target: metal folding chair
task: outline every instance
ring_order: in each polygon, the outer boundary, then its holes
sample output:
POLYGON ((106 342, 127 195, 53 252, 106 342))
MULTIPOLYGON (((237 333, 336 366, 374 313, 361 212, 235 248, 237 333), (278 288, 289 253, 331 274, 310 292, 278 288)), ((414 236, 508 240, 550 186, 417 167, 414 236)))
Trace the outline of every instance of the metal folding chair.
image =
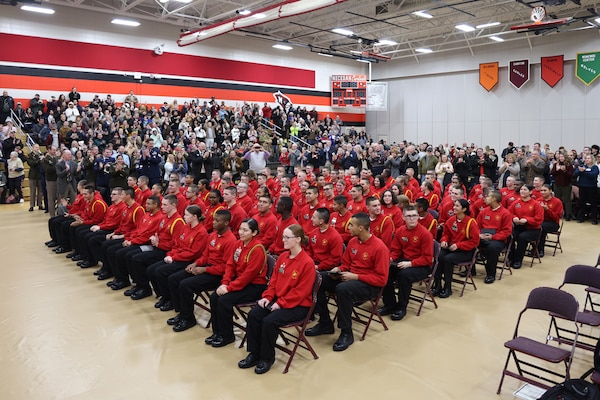
POLYGON ((478 290, 472 275, 472 271, 476 263, 477 257, 479 250, 476 248, 470 261, 468 261, 455 264, 455 267, 460 267, 453 270, 453 275, 452 282, 462 284, 462 289, 460 295, 461 298, 464 293, 466 285, 468 284, 473 286, 474 290, 478 290), (466 272, 466 277, 455 278, 454 276, 459 274, 462 272, 466 272))
POLYGON ((568 293, 558 289, 545 287, 539 287, 531 291, 524 309, 519 314, 516 326, 511 340, 505 342, 504 346, 509 350, 498 387, 497 394, 500 392, 506 375, 528 383, 547 389, 561 382, 570 378, 570 370, 579 332, 577 317, 579 305, 575 297, 568 293), (560 315, 564 319, 572 321, 575 334, 572 345, 567 348, 560 348, 546 343, 547 332, 540 332, 541 340, 523 336, 520 333, 521 325, 525 314, 532 314, 531 310, 539 310, 560 315), (550 369, 549 364, 564 364, 564 372, 557 372, 556 368, 550 369), (509 370, 509 363, 512 358, 517 371, 509 370), (535 360, 541 361, 540 365, 533 364, 535 360), (555 377, 559 377, 558 382, 555 377))
POLYGON ((431 271, 427 278, 420 281, 418 286, 412 288, 411 293, 409 299, 414 301, 419 302, 419 307, 416 315, 420 316, 423 306, 426 301, 432 302, 435 308, 438 308, 437 302, 431 292, 435 275, 438 265, 438 258, 440 251, 440 243, 434 240, 434 255, 433 266, 431 271))
POLYGON ((553 232, 549 232, 548 231, 544 248, 545 247, 553 248, 554 250, 552 255, 555 256, 557 249, 563 254, 563 250, 560 242, 560 238, 562 230, 564 223, 564 219, 561 219, 561 222, 557 231, 553 232))

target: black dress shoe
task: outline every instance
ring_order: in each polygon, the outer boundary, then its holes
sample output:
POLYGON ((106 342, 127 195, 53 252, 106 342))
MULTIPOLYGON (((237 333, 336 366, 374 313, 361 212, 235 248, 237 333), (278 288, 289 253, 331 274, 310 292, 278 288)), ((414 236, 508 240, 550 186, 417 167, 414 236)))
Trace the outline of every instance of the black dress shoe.
POLYGON ((263 374, 269 371, 274 362, 274 358, 273 360, 260 360, 256 366, 254 370, 256 374, 263 374))
POLYGON ((50 247, 55 247, 59 244, 53 240, 49 240, 51 241, 44 242, 45 246, 50 247))
POLYGON ((257 355, 253 353, 249 353, 246 358, 238 362, 238 367, 242 369, 247 369, 255 366, 259 363, 260 359, 261 358, 257 355))
POLYGON ((60 247, 55 248, 53 251, 57 254, 63 254, 69 252, 70 250, 63 248, 59 246, 60 247))
POLYGON ((105 271, 101 268, 93 272, 93 275, 98 276, 104 272, 105 271))
POLYGON ((109 287, 111 287, 117 283, 118 279, 114 278, 116 279, 111 280, 113 281, 106 282, 106 285, 109 287))
POLYGON ((129 281, 118 281, 113 285, 112 284, 111 289, 117 291, 115 290, 120 290, 125 288, 131 285, 129 281))
POLYGON ((491 284, 495 281, 495 277, 493 276, 486 276, 485 280, 484 278, 484 283, 487 284, 491 284))
MULTIPOLYGON (((83 269, 92 267, 96 265, 97 264, 93 264, 89 261, 85 260, 78 262, 78 266, 83 269)), ((100 273, 99 271, 97 274, 95 270, 94 275, 99 275, 100 273)))
POLYGON ((451 296, 452 294, 452 290, 449 288, 445 288, 440 292, 439 297, 442 298, 447 298, 451 296))
POLYGON ((124 291, 124 296, 132 296, 137 290, 142 289, 136 285, 131 288, 124 291))
POLYGON ((512 268, 515 269, 520 269, 522 265, 522 263, 520 262, 515 262, 512 264, 512 268))
POLYGON ((406 310, 400 309, 402 310, 397 310, 392 313, 391 315, 391 319, 395 321, 397 321, 401 320, 405 317, 406 313, 406 310))
POLYGON ((31 212, 35 211, 34 210, 33 207, 30 207, 28 211, 31 212))
POLYGON ((49 213, 49 209, 48 211, 46 208, 45 213, 49 213))
POLYGON ((544 257, 544 251, 538 251, 538 255, 540 258, 544 257))
POLYGON ((165 301, 162 297, 155 303, 154 307, 159 309, 165 304, 166 300, 165 301))
POLYGON ((193 319, 183 319, 176 325, 172 328, 174 332, 181 332, 191 328, 197 324, 197 322, 195 318, 191 318, 193 319))
POLYGON ((164 312, 173 310, 174 308, 174 307, 171 301, 169 300, 166 301, 162 303, 164 304, 160 307, 160 311, 164 312))
POLYGON ((432 296, 435 297, 439 296, 439 295, 442 291, 442 290, 441 286, 435 286, 431 291, 432 296))
POLYGON ((139 288, 130 296, 132 300, 139 300, 148 297, 152 295, 152 290, 149 288, 139 288))
POLYGON ((306 329, 305 334, 307 336, 316 336, 326 334, 333 334, 334 332, 334 328, 332 323, 331 322, 327 323, 318 322, 315 326, 308 329, 306 329))
POLYGON ((73 261, 79 261, 83 260, 83 256, 79 254, 75 254, 71 259, 73 261))
POLYGON ((334 351, 343 351, 347 349, 354 341, 353 335, 352 332, 342 332, 336 342, 334 343, 333 348, 334 351))
POLYGON ((73 252, 71 252, 64 257, 68 258, 72 259, 76 254, 77 256, 77 253, 72 251, 73 252))
POLYGON ((167 324, 171 326, 175 326, 176 325, 182 320, 181 314, 178 314, 177 316, 170 318, 167 320, 167 324))
POLYGON ((208 345, 212 345, 213 340, 218 336, 216 334, 212 334, 212 335, 206 338, 204 342, 208 345))
POLYGON ((465 271, 461 271, 459 275, 459 276, 463 278, 467 277, 467 270, 463 270, 465 271))
POLYGON ((394 306, 389 306, 385 305, 385 306, 378 309, 379 314, 382 316, 388 315, 393 313, 394 312, 396 307, 394 306))
POLYGON ((598 225, 598 221, 592 221, 592 225, 598 225))
POLYGON ((99 273, 97 279, 100 280, 105 280, 114 277, 114 275, 112 273, 104 271, 105 272, 99 273))
POLYGON ((235 341, 235 337, 227 337, 218 336, 214 337, 211 343, 212 347, 219 348, 219 347, 223 347, 235 341))

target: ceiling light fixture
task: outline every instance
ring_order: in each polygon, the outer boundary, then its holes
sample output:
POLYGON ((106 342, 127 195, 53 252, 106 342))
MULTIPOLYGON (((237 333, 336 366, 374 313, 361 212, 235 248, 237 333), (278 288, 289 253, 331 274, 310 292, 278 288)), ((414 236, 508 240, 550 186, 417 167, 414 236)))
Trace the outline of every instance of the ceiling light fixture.
POLYGON ((251 16, 255 18, 256 19, 262 19, 266 17, 266 14, 262 13, 258 13, 251 16))
POLYGON ((430 19, 434 17, 430 14, 424 11, 417 11, 412 13, 412 14, 423 18, 430 19))
POLYGON ((476 29, 483 29, 491 27, 500 25, 500 22, 492 22, 488 23, 479 25, 476 26, 476 29))
POLYGON ((237 13, 244 16, 251 14, 251 11, 246 9, 242 10, 239 10, 237 13))
POLYGON ((50 8, 39 7, 35 6, 24 5, 20 7, 22 10, 27 11, 41 13, 50 15, 55 13, 55 10, 50 8))
POLYGON ((415 51, 421 53, 425 54, 432 53, 433 51, 432 49, 426 48, 416 48, 415 51))
POLYGON ((385 46, 390 45, 397 45, 398 43, 392 40, 386 39, 381 39, 383 40, 378 40, 377 43, 379 45, 385 46))
POLYGON ((335 57, 331 54, 319 52, 318 55, 326 57, 335 57))
POLYGON ((471 26, 466 24, 460 24, 455 26, 456 29, 466 32, 471 32, 475 30, 476 29, 471 26))
POLYGON ((347 36, 351 36, 355 34, 354 33, 353 31, 341 28, 334 28, 336 29, 332 29, 332 32, 347 36))
POLYGON ((355 60, 362 63, 371 63, 371 61, 363 59, 359 59, 361 58, 355 60))
POLYGON ((274 44, 272 47, 277 49, 284 50, 288 51, 293 49, 293 47, 285 44, 283 44, 277 43, 279 44, 274 44))
POLYGON ((497 36, 490 36, 489 38, 494 41, 499 42, 501 42, 506 41, 502 38, 497 36))
POLYGON ((600 24, 600 18, 596 18, 594 21, 599 24, 600 24))
POLYGON ((140 26, 140 22, 132 20, 121 19, 119 18, 114 18, 111 22, 111 23, 119 25, 134 27, 140 26))

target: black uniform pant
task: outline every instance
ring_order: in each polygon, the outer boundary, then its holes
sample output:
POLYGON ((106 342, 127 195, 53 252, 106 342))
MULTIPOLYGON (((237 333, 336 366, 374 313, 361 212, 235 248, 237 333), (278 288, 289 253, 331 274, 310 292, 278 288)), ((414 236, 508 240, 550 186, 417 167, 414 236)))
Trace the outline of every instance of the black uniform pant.
POLYGON ((133 281, 138 287, 149 288, 150 285, 147 273, 148 268, 155 263, 162 262, 167 252, 158 248, 154 248, 150 251, 144 251, 133 254, 129 254, 127 259, 128 269, 130 275, 133 281))
POLYGON ((87 225, 83 224, 85 225, 81 225, 73 227, 69 226, 69 232, 70 248, 78 254, 81 254, 80 249, 80 242, 77 238, 84 237, 87 232, 90 232, 89 228, 93 225, 87 225))
POLYGON ((308 313, 309 307, 302 306, 286 309, 279 309, 272 312, 267 309, 255 305, 249 313, 247 325, 247 348, 250 353, 258 355, 260 359, 271 361, 275 359, 275 345, 279 332, 279 328, 291 322, 303 320, 308 313))
POLYGON ((203 273, 199 275, 194 275, 183 270, 171 274, 168 278, 168 284, 169 292, 175 311, 180 313, 181 318, 186 319, 192 319, 193 315, 195 294, 207 290, 215 290, 220 284, 222 279, 222 275, 212 275, 207 273, 203 273))
POLYGON ((597 222, 598 220, 598 206, 597 193, 598 189, 595 187, 587 187, 579 186, 579 204, 578 217, 577 217, 579 221, 584 221, 585 217, 586 205, 588 203, 590 204, 591 208, 592 221, 597 222))
POLYGON ((230 339, 234 337, 233 328, 233 309, 234 305, 244 303, 255 301, 259 299, 266 288, 266 285, 254 284, 250 284, 241 290, 230 292, 220 296, 215 292, 211 295, 210 300, 213 333, 218 336, 222 336, 223 338, 230 339))
POLYGON ((72 250, 71 243, 71 229, 75 230, 75 227, 71 227, 71 224, 76 220, 73 218, 66 218, 60 225, 60 230, 58 236, 58 242, 60 246, 64 249, 72 250))
POLYGON ((160 261, 153 264, 147 269, 148 277, 155 289, 156 294, 163 297, 163 301, 171 301, 171 296, 168 285, 168 280, 170 275, 180 271, 183 271, 190 262, 184 261, 169 263, 165 263, 164 261, 160 261))
POLYGON ((62 237, 62 224, 66 221, 72 222, 74 219, 70 217, 66 217, 62 215, 51 217, 48 221, 48 228, 51 239, 60 244, 62 237))
POLYGON ((474 250, 468 251, 457 250, 451 251, 447 248, 441 250, 438 259, 438 267, 435 278, 436 285, 439 285, 443 277, 444 284, 444 288, 451 288, 453 269, 457 263, 466 262, 472 259, 474 250))
POLYGON ((78 236, 77 240, 78 244, 77 244, 80 254, 83 258, 83 260, 89 261, 92 265, 96 265, 99 260, 94 254, 92 250, 92 246, 99 248, 105 239, 106 235, 110 233, 110 231, 98 230, 99 231, 85 233, 85 235, 78 236))
POLYGON ((355 302, 363 302, 372 298, 377 295, 379 288, 370 285, 359 280, 343 281, 331 277, 325 272, 321 272, 323 280, 317 296, 317 301, 314 312, 320 315, 320 323, 330 324, 331 320, 327 304, 326 292, 335 292, 337 301, 338 311, 337 310, 338 327, 342 330, 351 330, 352 322, 351 318, 353 306, 355 302))
POLYGON ((115 251, 122 247, 122 243, 125 239, 111 239, 107 240, 103 238, 94 237, 93 241, 95 245, 92 245, 91 248, 95 258, 103 263, 102 270, 108 273, 112 273, 112 267, 109 258, 107 257, 108 249, 114 246, 114 251, 115 251))
POLYGON ((122 247, 112 246, 108 248, 107 252, 108 252, 107 256, 111 259, 111 265, 112 271, 116 279, 127 282, 129 282, 129 274, 128 270, 127 259, 141 252, 140 245, 131 245, 126 247, 122 247))
POLYGON ((486 259, 485 263, 486 275, 495 277, 496 273, 496 269, 499 257, 500 254, 505 247, 506 246, 505 242, 497 240, 481 240, 479 247, 480 252, 486 259))
POLYGON ((560 227, 559 224, 553 221, 544 221, 541 225, 541 232, 540 239, 538 245, 538 250, 543 252, 544 250, 546 240, 548 232, 554 232, 558 231, 559 227, 560 227))
POLYGON ((513 229, 513 243, 510 258, 512 262, 522 262, 528 243, 537 241, 539 237, 540 231, 539 229, 528 229, 522 225, 515 225, 513 229))
POLYGON ((401 269, 394 265, 390 265, 388 280, 383 292, 383 301, 386 307, 390 307, 396 310, 406 310, 410 296, 413 283, 427 278, 431 271, 431 267, 411 267, 401 269), (394 284, 397 281, 398 293, 398 299, 396 299, 394 284))

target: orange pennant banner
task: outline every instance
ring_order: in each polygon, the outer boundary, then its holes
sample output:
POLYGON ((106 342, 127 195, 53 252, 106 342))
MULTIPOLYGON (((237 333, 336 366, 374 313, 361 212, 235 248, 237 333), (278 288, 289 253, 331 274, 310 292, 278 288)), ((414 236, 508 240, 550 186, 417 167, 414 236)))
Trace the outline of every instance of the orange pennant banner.
POLYGON ((480 64, 479 69, 479 81, 480 85, 484 87, 488 92, 492 90, 497 84, 499 80, 499 62, 493 62, 491 63, 484 63, 480 64))

